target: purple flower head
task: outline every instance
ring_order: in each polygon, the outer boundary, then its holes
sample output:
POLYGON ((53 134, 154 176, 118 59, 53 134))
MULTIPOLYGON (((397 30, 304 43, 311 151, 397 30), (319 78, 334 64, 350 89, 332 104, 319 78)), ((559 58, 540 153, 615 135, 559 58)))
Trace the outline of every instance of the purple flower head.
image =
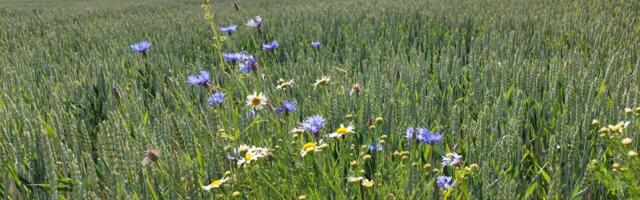
POLYGON ((436 182, 439 187, 446 190, 446 189, 450 189, 450 188, 454 187, 455 183, 455 181, 451 178, 453 177, 445 176, 439 176, 438 178, 437 176, 436 182))
POLYGON ((151 45, 151 43, 145 40, 143 40, 139 42, 134 44, 130 45, 131 48, 134 52, 144 54, 147 52, 151 45))
POLYGON ((322 44, 318 41, 312 41, 311 44, 312 47, 316 49, 319 49, 321 45, 322 44))
POLYGON ((426 138, 430 136, 431 134, 432 136, 432 132, 429 129, 425 128, 418 128, 417 132, 416 136, 417 134, 417 140, 424 142, 426 138))
POLYGON ((440 143, 442 140, 442 134, 437 133, 433 133, 430 131, 429 130, 428 134, 423 134, 422 133, 421 138, 422 136, 421 141, 428 144, 433 144, 440 143))
POLYGON ((223 103, 224 97, 224 93, 220 92, 215 92, 215 93, 211 95, 208 99, 208 104, 211 105, 221 105, 223 103))
POLYGON ((442 165, 445 166, 456 166, 460 164, 462 157, 463 156, 456 154, 458 153, 452 152, 454 153, 448 153, 442 157, 442 165))
POLYGON ((318 136, 319 131, 324 127, 324 124, 325 120, 319 115, 314 115, 307 118, 301 123, 300 128, 313 134, 317 136, 318 136))
POLYGON ((220 32, 225 33, 231 34, 232 33, 236 31, 237 25, 233 24, 231 24, 229 25, 224 27, 220 27, 220 32))
POLYGON ((410 141, 414 141, 417 143, 421 142, 429 144, 433 144, 441 142, 442 138, 441 134, 431 132, 429 129, 425 128, 416 128, 410 127, 406 130, 405 137, 406 139, 410 141))
POLYGON ((286 115, 293 111, 295 111, 297 107, 297 104, 294 102, 284 101, 282 105, 280 107, 276 108, 275 113, 278 115, 283 113, 286 115))
POLYGON ((244 58, 243 63, 240 63, 239 65, 240 71, 241 71, 245 73, 250 73, 251 71, 255 71, 257 68, 258 63, 257 62, 254 58, 254 57, 249 55, 244 58))
POLYGON ((244 54, 246 53, 241 52, 237 52, 235 53, 223 53, 223 57, 224 61, 228 61, 233 62, 245 60, 249 55, 244 54))
POLYGON ((247 119, 250 120, 251 120, 255 117, 256 113, 255 111, 249 111, 251 112, 247 112, 246 116, 247 114, 247 119))
POLYGON ((278 41, 274 40, 268 43, 262 44, 262 50, 267 51, 271 51, 277 48, 278 46, 279 48, 279 44, 278 41))
POLYGON ((370 151, 376 153, 374 152, 379 152, 383 151, 383 145, 379 143, 372 143, 369 145, 369 149, 370 151))
POLYGON ((207 86, 209 82, 210 76, 208 72, 206 71, 201 71, 198 76, 194 75, 188 76, 188 80, 189 84, 193 86, 194 85, 207 86))

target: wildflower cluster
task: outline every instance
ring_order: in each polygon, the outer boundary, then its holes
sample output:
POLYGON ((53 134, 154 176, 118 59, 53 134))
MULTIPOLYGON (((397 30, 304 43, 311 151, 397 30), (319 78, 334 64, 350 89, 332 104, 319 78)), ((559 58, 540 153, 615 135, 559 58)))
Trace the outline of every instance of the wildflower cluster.
MULTIPOLYGON (((344 177, 347 182, 354 183, 366 189, 375 189, 377 185, 384 184, 380 171, 375 170, 376 162, 381 162, 390 157, 385 146, 387 135, 382 135, 375 140, 362 142, 363 134, 356 132, 357 121, 352 114, 344 117, 350 122, 337 125, 332 123, 319 114, 314 114, 305 118, 291 130, 295 139, 300 139, 290 144, 298 147, 300 158, 305 162, 314 162, 317 157, 311 155, 322 152, 326 149, 335 154, 342 153, 340 149, 348 149, 348 154, 353 159, 349 163, 350 173, 356 175, 344 177), (325 131, 326 126, 330 127, 331 131, 325 131), (351 152, 360 152, 355 154, 351 152)), ((247 118, 255 124, 259 124, 260 120, 253 120, 256 116, 270 113, 274 116, 283 116, 282 121, 293 119, 286 117, 298 109, 298 103, 294 100, 287 100, 279 99, 277 94, 272 96, 276 101, 268 101, 269 90, 265 93, 261 92, 245 93, 247 99, 239 99, 233 95, 226 96, 223 91, 229 91, 217 85, 211 79, 209 71, 201 71, 187 76, 187 82, 190 86, 206 88, 209 93, 207 104, 218 109, 224 109, 231 108, 239 110, 244 109, 247 118), (240 105, 243 100, 246 107, 236 107, 232 105, 240 105), (280 102, 278 105, 270 102, 280 102)), ((236 147, 228 146, 225 150, 225 160, 232 163, 238 170, 248 170, 259 168, 259 160, 272 160, 275 152, 270 148, 243 144, 236 147)), ((451 152, 442 156, 442 168, 449 167, 453 169, 441 174, 435 179, 435 183, 446 192, 445 197, 453 190, 457 182, 464 180, 467 175, 477 168, 464 167, 461 155, 451 152)), ((258 63, 255 57, 245 51, 222 53, 221 58, 227 63, 238 66, 239 71, 246 73, 256 72, 258 63)), ((418 128, 408 127, 403 137, 411 142, 435 145, 443 142, 442 134, 433 132, 426 128, 418 128)), ((230 181, 237 178, 231 176, 231 172, 227 172, 222 177, 201 188, 207 191, 223 187, 230 181)), ((374 133, 379 125, 383 125, 385 121, 382 117, 371 117, 362 126, 367 130, 374 133)), ((314 89, 321 89, 328 92, 327 88, 331 88, 331 76, 322 76, 312 84, 314 89)), ((279 79, 275 87, 275 91, 289 91, 294 89, 294 79, 287 80, 279 79)), ((254 29, 262 35, 263 20, 259 15, 246 21, 246 25, 254 29)), ((158 160, 159 154, 156 149, 148 149, 141 164, 147 165, 158 160)), ((405 150, 395 150, 392 154, 392 159, 401 162, 416 153, 405 150)), ((131 45, 132 51, 146 55, 150 46, 150 42, 145 41, 131 45)), ((269 52, 274 51, 281 46, 277 40, 272 40, 268 42, 261 42, 260 49, 269 52)), ((357 95, 363 91, 362 85, 356 83, 347 88, 346 95, 357 95)), ((218 31, 230 35, 237 31, 238 25, 230 24, 219 28, 218 31)), ((219 134, 224 139, 235 143, 238 138, 226 135, 224 129, 220 129, 219 134)), ((310 47, 319 51, 321 46, 320 41, 311 41, 310 47)), ((241 196, 241 191, 234 191, 231 196, 241 196)), ((416 145, 411 148, 417 148, 426 147, 416 145)), ((610 131, 622 128, 611 127, 610 131)), ((401 133, 396 137, 402 137, 401 133)), ((274 149, 278 149, 277 144, 274 149)))
MULTIPOLYGON (((631 125, 631 121, 621 121, 615 124, 607 125, 600 127, 600 122, 594 119, 592 122, 594 132, 597 136, 596 139, 599 155, 595 158, 591 160, 587 166, 587 170, 591 179, 607 188, 612 194, 621 196, 634 197, 640 196, 640 190, 637 186, 640 182, 637 177, 640 177, 640 161, 636 147, 634 144, 634 133, 628 131, 631 125)), ((638 116, 639 108, 630 109, 626 108, 623 113, 630 114, 634 118, 638 116)))

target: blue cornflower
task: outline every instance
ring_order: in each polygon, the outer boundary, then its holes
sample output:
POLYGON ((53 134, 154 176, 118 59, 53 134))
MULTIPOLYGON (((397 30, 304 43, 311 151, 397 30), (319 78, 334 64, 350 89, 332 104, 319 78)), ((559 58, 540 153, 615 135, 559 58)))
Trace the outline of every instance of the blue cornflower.
POLYGON ((301 128, 302 129, 311 133, 317 136, 318 136, 319 131, 324 127, 324 124, 325 120, 319 115, 315 115, 308 117, 302 122, 300 126, 301 128))
POLYGON ((420 141, 424 142, 426 138, 431 137, 429 136, 433 134, 432 133, 429 129, 425 128, 418 128, 417 132, 416 136, 417 134, 417 139, 420 141))
POLYGON ((450 189, 454 187, 455 183, 455 181, 451 178, 453 177, 445 176, 439 176, 438 178, 437 176, 436 182, 439 187, 446 190, 446 189, 450 189))
POLYGON ((442 138, 441 134, 431 132, 429 129, 425 128, 416 128, 410 127, 406 130, 405 137, 406 139, 410 141, 415 141, 416 143, 421 142, 429 144, 433 144, 441 142, 442 138))
POLYGON ((410 127, 406 129, 405 137, 406 139, 412 141, 417 141, 415 142, 419 141, 417 137, 417 133, 415 129, 416 128, 410 127))
POLYGON ((223 53, 223 57, 224 61, 228 61, 233 62, 245 60, 248 55, 242 52, 236 52, 234 53, 223 53))
POLYGON ((280 107, 276 108, 275 113, 279 115, 279 114, 283 113, 286 115, 287 115, 291 112, 296 110, 297 106, 298 105, 294 102, 284 101, 282 105, 280 107))
POLYGON ((244 72, 245 73, 249 73, 252 71, 256 70, 257 68, 258 63, 257 62, 253 57, 254 56, 246 56, 246 59, 245 57, 244 62, 239 64, 240 71, 244 72))
POLYGON ((209 73, 206 71, 201 71, 198 76, 194 75, 188 76, 188 81, 190 85, 194 85, 207 86, 209 81, 210 77, 209 73))
POLYGON ((139 42, 134 44, 130 45, 131 49, 135 52, 143 54, 146 54, 151 45, 151 43, 145 40, 143 40, 139 42))
POLYGON ((274 40, 270 42, 265 44, 262 44, 262 50, 267 51, 271 51, 278 47, 279 47, 279 45, 278 41, 274 40))
POLYGON ((237 25, 235 24, 231 24, 229 25, 224 27, 220 27, 220 32, 225 33, 231 34, 232 33, 236 31, 237 25))
POLYGON ((256 113, 255 111, 249 111, 251 112, 247 112, 246 116, 247 114, 247 119, 250 120, 251 120, 255 117, 256 113))
POLYGON ((433 144, 440 143, 442 140, 442 135, 440 134, 430 134, 425 136, 422 141, 425 143, 429 144, 433 144))
POLYGON ((460 164, 461 162, 462 156, 454 152, 450 153, 448 153, 443 156, 442 159, 442 165, 445 166, 456 166, 460 164))
POLYGON ((434 133, 429 130, 425 128, 421 128, 418 132, 419 137, 418 135, 419 140, 423 142, 424 143, 431 144, 440 143, 442 139, 442 134, 436 133, 434 133))
POLYGON ((369 150, 372 152, 378 152, 383 151, 383 145, 380 143, 371 143, 369 146, 369 150))
POLYGON ((312 41, 311 44, 312 47, 316 49, 319 49, 321 45, 322 44, 318 41, 312 41))
POLYGON ((223 103, 224 97, 224 93, 220 92, 215 92, 215 93, 211 95, 208 99, 208 104, 211 105, 221 105, 223 103))

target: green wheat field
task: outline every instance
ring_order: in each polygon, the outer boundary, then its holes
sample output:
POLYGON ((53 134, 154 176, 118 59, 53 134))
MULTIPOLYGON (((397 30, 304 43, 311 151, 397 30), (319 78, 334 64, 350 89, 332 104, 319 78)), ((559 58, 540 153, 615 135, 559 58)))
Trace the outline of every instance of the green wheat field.
POLYGON ((32 1, 0 0, 0 196, 4 199, 442 199, 640 199, 640 125, 640 0, 337 0, 36 0, 32 1))

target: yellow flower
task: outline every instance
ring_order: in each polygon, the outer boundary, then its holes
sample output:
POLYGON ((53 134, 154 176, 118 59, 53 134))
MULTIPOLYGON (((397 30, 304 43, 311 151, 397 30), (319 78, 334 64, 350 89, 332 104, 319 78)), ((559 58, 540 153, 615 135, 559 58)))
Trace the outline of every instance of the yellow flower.
POLYGON ((205 190, 208 191, 215 188, 220 188, 222 184, 229 180, 228 179, 227 177, 223 177, 222 179, 212 181, 209 185, 201 187, 205 190))
POLYGON ((628 152, 628 156, 631 157, 639 156, 637 155, 639 154, 635 151, 632 150, 628 152))
POLYGON ((312 142, 307 142, 309 143, 304 144, 301 152, 302 157, 303 157, 309 153, 313 152, 317 152, 321 151, 322 148, 326 147, 326 144, 318 145, 312 142))
POLYGON ((314 85, 314 89, 319 85, 325 85, 329 83, 330 81, 330 77, 326 76, 322 76, 321 79, 316 80, 316 82, 312 85, 314 85))
POLYGON ((599 129, 598 132, 599 133, 606 133, 612 131, 610 129, 606 127, 603 127, 599 129))
POLYGON ((596 119, 592 120, 592 123, 591 124, 596 126, 600 124, 601 123, 597 120, 596 119))
POLYGON ((261 109, 266 105, 267 101, 267 100, 266 96, 261 93, 254 92, 252 95, 247 96, 247 100, 246 101, 247 105, 251 106, 255 109, 257 110, 261 109))
POLYGON ((619 168, 620 166, 620 164, 618 163, 613 163, 612 166, 612 168, 619 168))
POLYGON ((347 134, 348 133, 354 133, 354 127, 351 125, 350 125, 347 127, 345 127, 342 123, 339 128, 336 131, 336 132, 329 134, 328 137, 332 138, 341 137, 347 134))
POLYGON ((607 128, 612 132, 622 132, 625 128, 629 126, 630 121, 622 121, 617 124, 612 126, 613 125, 609 125, 607 128))
POLYGON ((628 138, 624 138, 621 142, 623 143, 621 144, 627 145, 632 143, 632 139, 627 137, 628 138))
POLYGON ((369 188, 374 186, 374 182, 373 180, 363 179, 362 182, 362 186, 365 186, 363 187, 369 188))
POLYGON ((377 124, 381 124, 383 122, 383 118, 382 117, 378 117, 375 119, 375 123, 377 124))

